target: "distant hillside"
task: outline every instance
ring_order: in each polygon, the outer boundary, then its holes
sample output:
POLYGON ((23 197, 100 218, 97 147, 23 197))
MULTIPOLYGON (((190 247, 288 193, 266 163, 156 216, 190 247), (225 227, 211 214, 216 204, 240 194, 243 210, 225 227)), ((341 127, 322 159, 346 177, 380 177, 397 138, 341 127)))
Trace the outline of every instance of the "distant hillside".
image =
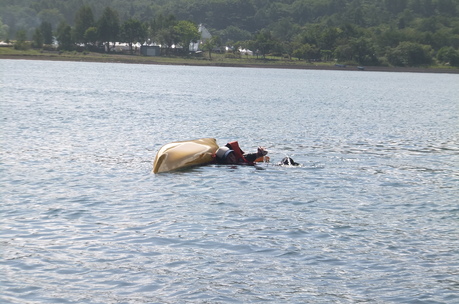
POLYGON ((221 31, 230 28, 235 28, 252 33, 267 28, 274 28, 285 22, 301 27, 310 24, 324 24, 338 26, 345 23, 351 23, 365 28, 383 26, 408 27, 418 30, 437 31, 440 24, 455 29, 457 35, 459 28, 459 0, 286 0, 282 1, 264 0, 135 0, 131 1, 119 0, 69 0, 65 1, 51 0, 1 0, 0 5, 0 17, 4 24, 8 25, 13 33, 19 29, 32 29, 38 27, 41 21, 49 21, 56 27, 61 20, 65 20, 68 24, 73 25, 76 11, 84 4, 91 7, 96 17, 100 16, 104 8, 109 6, 120 14, 122 21, 131 17, 144 22, 150 21, 161 15, 173 14, 179 19, 206 24, 209 29, 221 31))
POLYGON ((286 0, 282 1, 268 0, 71 0, 64 1, 52 0, 1 0, 0 5, 0 34, 7 38, 14 39, 18 30, 25 30, 30 39, 34 31, 44 21, 49 22, 55 31, 61 22, 74 26, 76 12, 84 5, 89 5, 96 19, 100 17, 103 11, 107 6, 118 12, 121 22, 131 18, 149 24, 161 16, 174 15, 177 20, 188 20, 197 24, 204 23, 213 35, 218 35, 225 44, 229 43, 267 40, 276 42, 277 48, 270 47, 270 53, 287 53, 290 57, 295 49, 297 58, 326 58, 333 57, 343 61, 354 61, 359 63, 376 64, 387 63, 405 65, 427 64, 430 60, 411 61, 401 53, 423 52, 422 56, 437 59, 441 62, 455 64, 455 57, 459 47, 459 0, 286 0), (284 44, 284 49, 279 48, 279 44, 284 44))

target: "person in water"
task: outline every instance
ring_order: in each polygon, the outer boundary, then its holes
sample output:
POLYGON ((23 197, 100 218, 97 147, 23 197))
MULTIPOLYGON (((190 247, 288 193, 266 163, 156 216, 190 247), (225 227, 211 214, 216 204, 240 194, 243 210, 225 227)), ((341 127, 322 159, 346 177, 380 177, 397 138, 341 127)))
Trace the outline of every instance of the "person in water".
POLYGON ((237 141, 233 141, 218 149, 215 154, 215 158, 217 163, 222 164, 244 164, 253 165, 256 159, 267 155, 268 151, 262 147, 258 147, 257 153, 245 153, 241 150, 237 141))
POLYGON ((293 166, 299 166, 300 164, 295 162, 292 158, 288 157, 284 157, 280 163, 278 164, 282 166, 282 165, 293 166))

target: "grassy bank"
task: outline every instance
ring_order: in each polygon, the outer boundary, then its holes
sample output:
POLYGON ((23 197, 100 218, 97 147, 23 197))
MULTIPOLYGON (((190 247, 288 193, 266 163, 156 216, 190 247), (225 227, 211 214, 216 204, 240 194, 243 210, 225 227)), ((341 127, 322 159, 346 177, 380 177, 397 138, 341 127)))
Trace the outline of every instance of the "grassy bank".
MULTIPOLYGON (((338 67, 333 63, 329 62, 317 62, 311 63, 306 61, 283 59, 276 57, 263 59, 250 56, 243 55, 239 58, 228 58, 223 54, 212 54, 212 60, 208 59, 207 54, 202 57, 186 57, 170 56, 150 57, 138 55, 108 54, 89 52, 66 52, 31 50, 16 50, 11 47, 0 47, 0 59, 18 59, 41 60, 71 61, 92 62, 104 62, 121 63, 144 64, 177 65, 208 66, 270 68, 305 69, 340 70, 352 70, 359 71, 356 65, 349 65, 338 67)), ((365 67, 365 71, 417 72, 440 73, 459 73, 459 68, 431 66, 433 67, 365 67)))

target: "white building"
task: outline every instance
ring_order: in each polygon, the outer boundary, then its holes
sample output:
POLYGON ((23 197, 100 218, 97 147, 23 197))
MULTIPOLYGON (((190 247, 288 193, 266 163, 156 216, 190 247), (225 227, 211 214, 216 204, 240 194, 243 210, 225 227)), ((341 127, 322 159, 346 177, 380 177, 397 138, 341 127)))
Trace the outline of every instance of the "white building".
POLYGON ((205 28, 203 24, 199 24, 198 31, 201 34, 201 38, 195 43, 191 42, 190 45, 189 50, 193 52, 198 52, 196 51, 200 50, 200 46, 208 40, 212 38, 212 36, 209 31, 205 28))

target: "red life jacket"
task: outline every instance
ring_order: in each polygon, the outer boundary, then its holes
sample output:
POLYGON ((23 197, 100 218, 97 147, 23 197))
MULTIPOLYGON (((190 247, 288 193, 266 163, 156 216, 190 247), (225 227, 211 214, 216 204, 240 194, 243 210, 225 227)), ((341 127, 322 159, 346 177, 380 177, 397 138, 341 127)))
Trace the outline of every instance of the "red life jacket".
POLYGON ((241 150, 237 141, 234 141, 229 143, 225 146, 227 147, 234 151, 234 155, 235 155, 238 162, 239 163, 248 163, 248 164, 252 163, 245 159, 244 155, 243 157, 244 152, 241 150))

